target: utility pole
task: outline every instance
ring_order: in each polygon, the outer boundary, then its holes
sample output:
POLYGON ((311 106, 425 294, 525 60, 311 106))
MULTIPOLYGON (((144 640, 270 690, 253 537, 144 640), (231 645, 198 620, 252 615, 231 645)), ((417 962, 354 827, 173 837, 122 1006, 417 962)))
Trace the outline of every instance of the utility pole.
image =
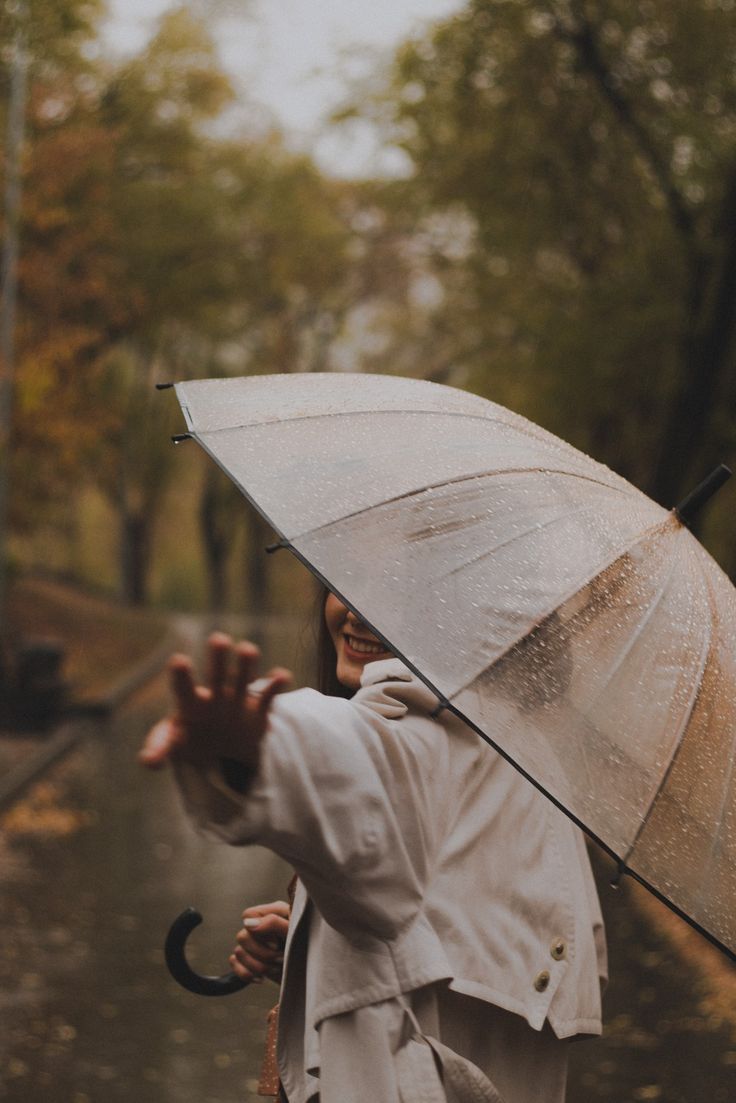
POLYGON ((13 396, 15 372, 15 340, 17 297, 17 272, 19 249, 19 222, 21 198, 21 157, 24 138, 28 66, 25 0, 17 0, 15 11, 17 20, 11 55, 10 90, 8 109, 5 156, 4 207, 5 232, 0 267, 0 637, 6 625, 7 581, 7 556, 10 478, 9 472, 12 430, 13 396))

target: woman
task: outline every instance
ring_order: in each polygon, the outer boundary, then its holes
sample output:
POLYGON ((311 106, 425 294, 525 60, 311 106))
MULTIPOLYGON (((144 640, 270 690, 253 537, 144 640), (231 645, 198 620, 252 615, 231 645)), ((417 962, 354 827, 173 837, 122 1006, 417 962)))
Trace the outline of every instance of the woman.
MULTIPOLYGON (((351 699, 304 690, 277 696, 289 679, 285 671, 275 671, 252 693, 256 650, 246 643, 234 648, 225 636, 210 638, 208 687, 196 687, 189 659, 177 656, 170 665, 177 712, 152 730, 140 757, 153 768, 170 759, 190 813, 201 825, 230 843, 267 845, 289 862, 299 875, 285 948, 279 1032, 279 1068, 287 1103, 376 1103, 470 1103, 562 1103, 565 1091, 568 1038, 600 1032, 600 985, 606 967, 601 918, 582 838, 570 822, 453 714, 438 711, 439 700, 333 595, 326 596, 325 623, 334 650, 336 680, 351 699)), ((262 948, 243 938, 234 966, 252 974, 278 967, 278 950, 262 953, 268 933, 277 938, 288 917, 277 912, 257 928, 262 948)))

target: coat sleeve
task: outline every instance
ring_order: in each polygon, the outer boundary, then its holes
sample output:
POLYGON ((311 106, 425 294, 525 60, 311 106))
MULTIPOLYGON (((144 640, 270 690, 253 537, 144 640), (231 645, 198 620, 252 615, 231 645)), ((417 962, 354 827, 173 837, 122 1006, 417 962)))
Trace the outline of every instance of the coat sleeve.
POLYGON ((300 690, 275 699, 258 771, 243 795, 228 787, 221 772, 213 768, 205 773, 182 763, 176 767, 177 779, 190 815, 208 832, 234 845, 258 844, 270 848, 294 867, 327 922, 346 933, 363 931, 383 939, 395 938, 414 919, 420 906, 436 850, 443 803, 435 789, 440 781, 446 790, 449 774, 448 732, 426 712, 411 711, 401 699, 403 686, 397 682, 393 692, 386 685, 368 687, 349 701, 324 696, 311 690, 300 690))

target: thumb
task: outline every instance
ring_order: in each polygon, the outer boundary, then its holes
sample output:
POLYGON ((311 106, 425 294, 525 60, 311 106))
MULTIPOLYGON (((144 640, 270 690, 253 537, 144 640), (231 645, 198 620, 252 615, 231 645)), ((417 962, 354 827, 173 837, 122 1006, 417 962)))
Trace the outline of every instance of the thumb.
POLYGON ((150 769, 158 769, 164 766, 171 756, 183 741, 183 735, 178 724, 169 717, 158 722, 149 732, 137 756, 138 763, 150 769))
POLYGON ((258 703, 258 710, 261 720, 265 723, 274 697, 285 690, 293 680, 291 672, 283 668, 276 668, 268 673, 265 685, 260 693, 260 699, 258 703))

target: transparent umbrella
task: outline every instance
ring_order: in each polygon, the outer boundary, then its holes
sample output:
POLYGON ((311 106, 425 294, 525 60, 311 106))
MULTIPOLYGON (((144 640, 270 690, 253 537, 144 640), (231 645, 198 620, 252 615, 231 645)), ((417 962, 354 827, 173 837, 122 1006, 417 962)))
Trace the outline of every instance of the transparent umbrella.
POLYGON ((189 431, 280 534, 280 546, 287 547, 335 592, 457 713, 609 852, 624 870, 656 893, 733 958, 736 939, 736 589, 685 525, 687 505, 668 512, 601 464, 508 410, 469 393, 419 380, 377 375, 303 374, 192 381, 174 385, 189 431))

